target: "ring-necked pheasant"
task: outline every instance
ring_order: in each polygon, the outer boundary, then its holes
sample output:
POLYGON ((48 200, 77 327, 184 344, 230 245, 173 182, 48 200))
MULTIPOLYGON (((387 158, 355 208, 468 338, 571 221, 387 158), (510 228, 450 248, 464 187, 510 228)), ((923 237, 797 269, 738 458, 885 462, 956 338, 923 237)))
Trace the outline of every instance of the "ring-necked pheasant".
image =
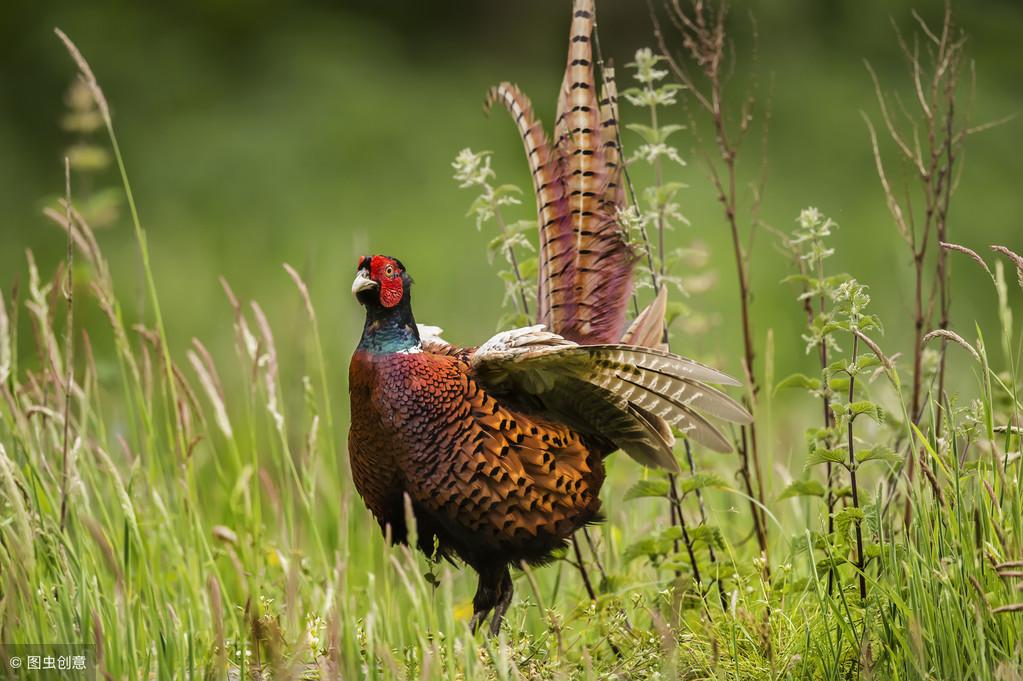
POLYGON ((513 85, 503 84, 493 89, 488 100, 502 102, 514 117, 524 141, 535 184, 540 226, 539 324, 500 333, 476 348, 453 347, 416 325, 411 308, 411 277, 398 259, 380 255, 360 257, 352 291, 366 310, 365 331, 350 364, 351 423, 349 449, 355 485, 371 511, 396 542, 407 540, 405 496, 409 498, 418 529, 419 547, 429 555, 460 558, 480 574, 471 625, 474 631, 492 611, 491 632, 497 634, 513 593, 509 566, 543 563, 579 528, 598 519, 605 457, 619 448, 644 465, 677 471, 672 427, 713 450, 729 451, 729 442, 701 413, 732 422, 749 422, 748 411, 708 383, 739 385, 733 379, 711 368, 668 352, 662 345, 665 291, 625 329, 634 258, 616 218, 623 203, 614 86, 608 84, 597 101, 590 43, 594 22, 593 0, 575 0, 568 64, 559 102, 553 144, 547 141, 526 97, 513 85))

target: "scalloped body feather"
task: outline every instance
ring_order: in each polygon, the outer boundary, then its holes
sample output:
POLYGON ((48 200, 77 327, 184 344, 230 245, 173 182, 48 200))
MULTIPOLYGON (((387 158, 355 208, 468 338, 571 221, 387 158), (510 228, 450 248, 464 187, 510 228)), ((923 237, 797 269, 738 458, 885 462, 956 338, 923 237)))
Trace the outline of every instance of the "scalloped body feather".
POLYGON ((600 505, 598 494, 604 475, 601 459, 610 449, 538 413, 530 414, 490 395, 459 357, 425 352, 414 355, 356 353, 350 367, 350 386, 353 407, 349 446, 355 484, 382 526, 390 525, 395 540, 406 538, 404 494, 408 494, 417 517, 420 547, 432 554, 435 540, 442 555, 455 555, 479 571, 498 558, 504 562, 542 562, 580 526, 597 518, 600 505))

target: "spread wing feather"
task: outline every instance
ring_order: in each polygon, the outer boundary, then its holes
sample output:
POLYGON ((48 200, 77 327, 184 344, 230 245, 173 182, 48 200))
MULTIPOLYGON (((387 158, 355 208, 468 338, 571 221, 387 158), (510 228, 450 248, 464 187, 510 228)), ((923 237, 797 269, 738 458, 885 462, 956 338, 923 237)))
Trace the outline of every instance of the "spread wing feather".
POLYGON ((615 444, 641 463, 678 470, 671 452, 670 424, 694 440, 716 451, 730 451, 729 441, 702 413, 727 421, 749 423, 752 417, 740 404, 707 383, 736 385, 735 379, 705 365, 660 350, 617 344, 581 346, 536 326, 504 332, 495 336, 470 354, 469 361, 473 373, 494 395, 528 394, 540 400, 545 408, 560 415, 581 432, 601 437, 615 444))

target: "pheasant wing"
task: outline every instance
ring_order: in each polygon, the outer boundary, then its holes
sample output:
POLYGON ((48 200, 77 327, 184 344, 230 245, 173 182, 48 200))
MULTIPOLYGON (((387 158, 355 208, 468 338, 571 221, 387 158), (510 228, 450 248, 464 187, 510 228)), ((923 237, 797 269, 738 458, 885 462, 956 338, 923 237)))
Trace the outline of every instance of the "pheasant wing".
POLYGON ((739 385, 734 379, 706 365, 664 351, 622 344, 582 346, 537 326, 499 333, 469 355, 470 367, 480 382, 494 395, 528 395, 540 401, 545 409, 557 414, 581 432, 606 438, 641 463, 677 470, 665 424, 673 426, 696 441, 716 451, 731 451, 727 438, 702 414, 737 423, 749 423, 752 417, 739 403, 708 384, 739 385))

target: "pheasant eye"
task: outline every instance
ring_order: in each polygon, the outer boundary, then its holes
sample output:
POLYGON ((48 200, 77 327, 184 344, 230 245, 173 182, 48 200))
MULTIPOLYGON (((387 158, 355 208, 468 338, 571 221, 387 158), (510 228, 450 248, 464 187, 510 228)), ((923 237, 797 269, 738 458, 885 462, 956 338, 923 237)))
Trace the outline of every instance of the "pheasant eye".
POLYGON ((393 266, 389 265, 386 268, 385 272, 386 276, 390 277, 394 275, 394 270, 393 266))

